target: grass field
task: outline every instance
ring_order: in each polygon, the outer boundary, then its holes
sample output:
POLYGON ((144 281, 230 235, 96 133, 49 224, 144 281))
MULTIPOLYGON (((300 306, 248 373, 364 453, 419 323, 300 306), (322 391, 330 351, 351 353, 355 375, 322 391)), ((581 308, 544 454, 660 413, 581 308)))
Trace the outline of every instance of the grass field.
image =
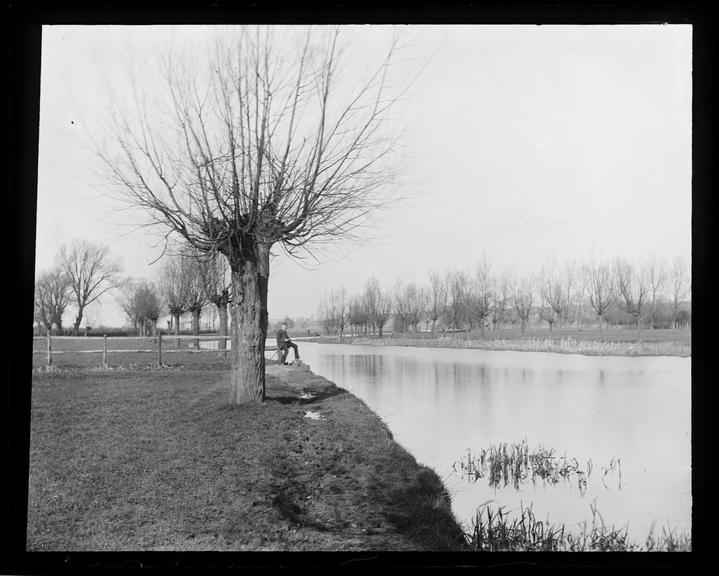
POLYGON ((79 354, 66 354, 70 368, 51 372, 33 371, 27 548, 31 551, 130 550, 451 550, 464 545, 461 530, 451 514, 448 494, 434 471, 418 465, 393 439, 380 419, 359 399, 308 371, 276 365, 268 367, 267 401, 261 405, 235 406, 228 404, 227 370, 212 367, 214 355, 186 355, 197 363, 194 368, 138 371, 117 368, 106 371, 79 369, 79 354), (320 420, 306 417, 307 410, 319 415, 320 420))

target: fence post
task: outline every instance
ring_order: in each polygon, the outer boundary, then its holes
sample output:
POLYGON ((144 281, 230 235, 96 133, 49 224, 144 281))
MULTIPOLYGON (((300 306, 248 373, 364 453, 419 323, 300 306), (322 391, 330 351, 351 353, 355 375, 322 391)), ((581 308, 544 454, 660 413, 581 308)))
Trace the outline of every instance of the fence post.
POLYGON ((47 365, 50 366, 52 365, 52 354, 51 337, 51 333, 52 332, 48 331, 47 336, 47 365))
POLYGON ((158 334, 158 358, 157 363, 158 367, 162 367, 162 361, 161 357, 162 351, 162 334, 161 330, 158 334))
POLYGON ((106 358, 107 354, 107 337, 105 333, 103 336, 103 367, 107 367, 107 362, 106 358))

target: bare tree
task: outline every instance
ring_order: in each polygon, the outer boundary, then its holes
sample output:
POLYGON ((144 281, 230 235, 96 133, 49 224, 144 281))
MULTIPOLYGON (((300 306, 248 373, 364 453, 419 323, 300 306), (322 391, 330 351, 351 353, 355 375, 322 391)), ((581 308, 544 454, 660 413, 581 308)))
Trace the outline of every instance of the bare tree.
POLYGON ((642 321, 649 290, 649 284, 646 269, 642 264, 636 265, 622 259, 615 260, 615 278, 620 308, 630 315, 634 317, 638 333, 638 341, 642 342, 642 321))
POLYGON ((494 288, 494 284, 489 265, 485 258, 477 266, 474 278, 470 283, 467 298, 468 311, 471 318, 477 322, 481 330, 482 337, 485 337, 485 325, 486 319, 493 313, 494 288))
POLYGON ((609 308, 615 300, 614 283, 614 275, 610 264, 591 261, 585 266, 584 273, 584 280, 589 297, 589 302, 597 316, 599 322, 600 334, 603 335, 604 317, 609 308))
POLYGON ((94 244, 84 240, 75 240, 70 244, 61 246, 59 257, 59 263, 70 282, 70 287, 74 297, 77 313, 73 328, 74 335, 79 335, 79 330, 85 308, 97 300, 104 294, 118 286, 120 281, 119 275, 121 268, 119 261, 113 258, 106 247, 94 244))
POLYGON ((162 306, 161 297, 156 287, 151 282, 128 279, 122 283, 122 291, 123 295, 120 301, 120 304, 128 319, 138 332, 139 336, 145 336, 148 322, 149 322, 153 336, 157 336, 157 322, 162 311, 162 306))
POLYGON ((379 337, 383 338, 383 329, 392 314, 392 298, 381 289, 379 283, 375 277, 370 277, 367 282, 363 293, 364 305, 368 314, 369 322, 373 329, 373 334, 376 329, 379 337))
POLYGON ((493 297, 492 310, 492 321, 493 329, 501 328, 507 320, 510 303, 512 289, 511 288, 511 278, 509 274, 505 272, 499 276, 495 285, 495 289, 493 297))
POLYGON ((562 280, 553 262, 551 262, 542 266, 539 279, 541 300, 547 305, 548 310, 543 309, 540 315, 549 325, 550 337, 554 323, 560 322, 567 307, 566 292, 562 280))
POLYGON ((393 291, 395 325, 399 325, 402 332, 406 332, 408 328, 414 327, 415 333, 422 318, 424 304, 422 291, 413 283, 404 286, 398 282, 393 291))
POLYGON ((35 283, 34 302, 37 316, 48 332, 52 331, 53 324, 57 326, 59 333, 62 334, 62 317, 70 301, 71 295, 71 289, 70 280, 61 267, 57 266, 51 270, 41 273, 35 283))
POLYGON ((524 334, 529 321, 533 302, 533 287, 530 278, 524 278, 513 285, 512 299, 518 317, 521 322, 521 332, 524 334))
POLYGON ((656 329, 656 308, 658 296, 663 288, 666 281, 666 268, 662 260, 652 256, 647 265, 647 271, 649 286, 651 293, 650 325, 651 329, 656 329))
MULTIPOLYGON (((166 305, 168 311, 172 317, 175 335, 180 336, 180 320, 182 315, 188 311, 188 300, 190 272, 188 270, 188 264, 187 259, 175 254, 167 257, 163 270, 160 285, 161 293, 166 305)), ((177 341, 177 347, 181 347, 179 338, 177 341)))
POLYGON ((344 331, 347 326, 349 314, 347 295, 343 286, 338 289, 332 291, 330 297, 331 299, 335 326, 339 334, 340 341, 342 341, 344 335, 344 331))
MULTIPOLYGON (((192 321, 191 327, 193 335, 199 336, 200 326, 200 319, 203 309, 208 301, 205 282, 211 262, 211 258, 207 258, 205 254, 192 246, 188 246, 181 256, 187 261, 185 266, 187 297, 187 308, 191 315, 192 321)), ((195 348, 199 350, 199 338, 192 341, 195 348)))
POLYGON ((682 256, 678 256, 673 260, 670 275, 671 289, 672 309, 673 327, 678 329, 678 321, 680 310, 680 305, 689 292, 690 288, 688 277, 689 268, 687 260, 682 256))
POLYGON ((434 337, 437 320, 442 316, 447 304, 447 285, 446 278, 436 272, 430 271, 428 275, 427 306, 427 317, 432 323, 432 334, 434 337))
POLYGON ((457 330, 463 326, 467 321, 469 317, 468 306, 469 288, 470 280, 464 272, 458 271, 447 273, 444 281, 447 288, 447 297, 446 304, 444 308, 444 316, 447 327, 457 330))
POLYGON ((572 319, 571 317, 573 305, 576 300, 575 288, 578 271, 578 267, 576 261, 569 261, 564 264, 560 273, 560 279, 563 289, 563 294, 562 298, 564 302, 563 318, 568 326, 570 326, 572 319))
POLYGON ((366 337, 369 324, 369 314, 366 307, 364 299, 362 296, 355 296, 350 301, 348 311, 348 320, 351 326, 353 326, 359 334, 364 334, 366 337))
POLYGON ((336 326, 335 313, 333 308, 333 304, 329 295, 325 294, 321 300, 318 309, 318 317, 322 327, 328 336, 333 334, 336 326))
MULTIPOLYGON (((219 330, 220 336, 228 336, 228 306, 231 301, 231 280, 226 258, 217 252, 204 253, 200 252, 195 254, 201 274, 200 278, 207 301, 215 305, 219 319, 219 330)), ((226 340, 222 337, 218 342, 218 350, 226 351, 226 340)))
POLYGON ((232 326, 233 371, 231 401, 237 403, 263 401, 265 391, 264 346, 267 330, 267 295, 271 248, 278 243, 291 255, 313 254, 311 246, 348 236, 387 200, 388 185, 395 172, 391 156, 398 143, 384 134, 387 116, 400 94, 391 94, 388 80, 396 50, 395 40, 381 63, 365 81, 353 77, 354 92, 343 90, 340 28, 316 31, 303 28, 239 27, 227 41, 219 37, 206 59, 204 54, 170 55, 162 62, 166 89, 164 98, 134 98, 131 111, 118 111, 114 116, 116 149, 99 152, 106 169, 133 204, 145 210, 155 221, 184 237, 198 249, 223 253, 228 260, 233 281, 232 326))

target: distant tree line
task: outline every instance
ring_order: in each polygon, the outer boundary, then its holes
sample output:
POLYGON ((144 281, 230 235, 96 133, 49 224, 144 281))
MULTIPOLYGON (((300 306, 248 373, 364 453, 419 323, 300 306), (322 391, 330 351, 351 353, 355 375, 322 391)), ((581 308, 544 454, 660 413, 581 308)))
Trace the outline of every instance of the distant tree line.
POLYGON ((361 292, 349 296, 344 288, 333 289, 323 297, 318 308, 318 319, 325 333, 342 337, 346 334, 382 336, 390 326, 395 333, 480 330, 484 336, 485 331, 514 327, 524 332, 529 326, 546 326, 551 334, 554 329, 596 327, 603 331, 606 326, 631 326, 639 330, 639 339, 643 329, 690 327, 691 322, 690 281, 689 262, 680 256, 670 262, 654 257, 637 263, 626 259, 574 261, 560 265, 554 260, 545 261, 538 273, 519 275, 506 271, 494 272, 488 261, 483 259, 471 270, 429 271, 425 283, 398 283, 384 290, 374 276, 368 279, 361 292))
POLYGON ((35 281, 34 302, 34 320, 45 331, 54 331, 61 334, 65 332, 63 324, 63 316, 68 306, 72 304, 76 312, 71 334, 78 335, 87 308, 105 294, 118 288, 122 283, 120 276, 122 268, 119 260, 112 256, 107 247, 79 239, 68 244, 62 245, 52 267, 41 272, 35 281))
MULTIPOLYGON (((37 276, 35 283, 34 306, 34 319, 42 332, 79 335, 83 317, 88 307, 106 294, 113 294, 124 312, 129 325, 138 335, 157 335, 158 321, 164 315, 170 315, 169 331, 179 334, 181 318, 190 313, 193 334, 199 334, 201 314, 211 305, 219 320, 220 335, 228 335, 228 307, 232 301, 230 277, 226 259, 217 254, 205 253, 185 245, 165 256, 158 281, 121 276, 122 267, 106 247, 83 240, 77 240, 60 248, 54 265, 37 276), (63 318, 71 305, 77 310, 72 330, 65 329, 63 318)), ((224 350, 226 343, 223 339, 219 345, 224 350)))

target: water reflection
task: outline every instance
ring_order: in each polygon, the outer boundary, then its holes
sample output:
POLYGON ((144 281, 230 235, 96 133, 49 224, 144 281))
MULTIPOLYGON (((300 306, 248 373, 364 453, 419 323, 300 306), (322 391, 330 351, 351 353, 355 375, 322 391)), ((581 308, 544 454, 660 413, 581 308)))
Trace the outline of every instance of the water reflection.
POLYGON ((688 529, 690 525, 691 495, 690 394, 690 358, 600 357, 555 354, 304 344, 303 356, 314 370, 360 397, 387 422, 397 440, 421 462, 434 468, 453 492, 453 507, 459 519, 468 521, 478 504, 492 498, 512 509, 532 501, 537 517, 574 524, 586 520, 593 499, 607 523, 619 526, 629 522, 630 532, 643 539, 653 524, 688 529), (572 486, 529 486, 519 490, 472 485, 452 476, 452 465, 469 448, 474 450, 504 442, 517 442, 523 439, 598 465, 620 458, 622 465, 622 490, 605 488, 599 481, 587 487, 585 496, 572 486))

